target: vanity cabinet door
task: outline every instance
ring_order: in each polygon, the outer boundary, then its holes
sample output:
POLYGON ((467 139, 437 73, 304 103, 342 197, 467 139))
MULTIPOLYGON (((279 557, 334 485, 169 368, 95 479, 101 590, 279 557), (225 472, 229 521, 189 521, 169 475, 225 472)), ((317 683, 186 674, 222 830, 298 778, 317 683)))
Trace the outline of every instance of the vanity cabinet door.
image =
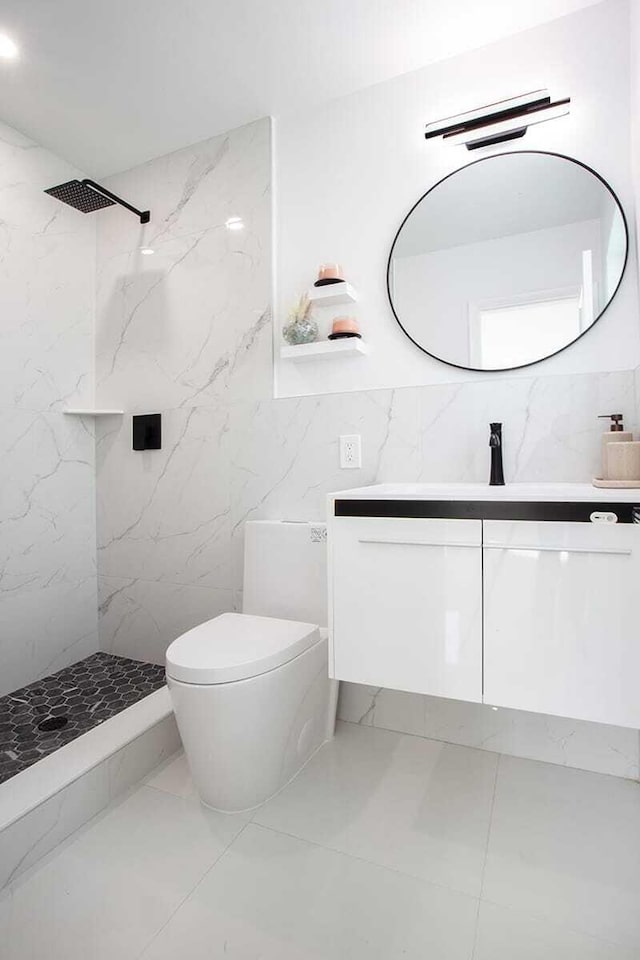
POLYGON ((494 705, 638 728, 640 719, 640 526, 616 524, 484 521, 484 701, 494 705))
POLYGON ((382 687, 480 702, 482 694, 481 520, 452 520, 342 517, 334 519, 330 529, 331 587, 331 673, 335 678, 382 687))

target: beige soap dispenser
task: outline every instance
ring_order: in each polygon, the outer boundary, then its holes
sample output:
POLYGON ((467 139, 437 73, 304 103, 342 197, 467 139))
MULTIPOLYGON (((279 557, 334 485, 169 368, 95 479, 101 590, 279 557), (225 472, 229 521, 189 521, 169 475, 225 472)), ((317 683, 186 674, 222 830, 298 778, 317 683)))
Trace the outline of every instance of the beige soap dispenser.
POLYGON ((615 442, 629 442, 633 440, 633 433, 624 430, 622 414, 613 414, 611 415, 601 415, 599 419, 611 419, 611 424, 610 429, 602 435, 601 454, 602 470, 600 479, 605 480, 611 479, 609 473, 607 455, 607 444, 615 442))

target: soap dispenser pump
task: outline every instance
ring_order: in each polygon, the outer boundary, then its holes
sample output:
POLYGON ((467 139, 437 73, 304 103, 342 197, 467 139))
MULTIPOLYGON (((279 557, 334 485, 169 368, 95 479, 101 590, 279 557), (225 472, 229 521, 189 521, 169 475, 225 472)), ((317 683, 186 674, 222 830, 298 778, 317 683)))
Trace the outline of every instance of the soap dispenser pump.
POLYGON ((612 421, 610 428, 610 432, 624 432, 623 419, 623 414, 611 414, 609 415, 601 415, 597 418, 602 419, 608 419, 612 421))
POLYGON ((633 440, 633 433, 624 430, 623 419, 623 414, 618 414, 600 415, 598 419, 607 419, 611 421, 610 429, 602 435, 601 452, 601 460, 602 464, 601 475, 601 480, 606 480, 611 479, 609 473, 607 455, 607 444, 614 442, 629 442, 633 440))

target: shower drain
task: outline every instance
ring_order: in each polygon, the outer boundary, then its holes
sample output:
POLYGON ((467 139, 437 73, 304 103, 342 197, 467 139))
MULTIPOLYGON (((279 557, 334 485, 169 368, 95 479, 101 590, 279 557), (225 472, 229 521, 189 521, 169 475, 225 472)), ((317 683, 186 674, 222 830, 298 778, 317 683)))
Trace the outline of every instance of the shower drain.
POLYGON ((63 728, 68 724, 69 720, 67 716, 56 716, 52 717, 49 717, 45 719, 38 724, 38 729, 44 732, 50 732, 59 730, 63 728))

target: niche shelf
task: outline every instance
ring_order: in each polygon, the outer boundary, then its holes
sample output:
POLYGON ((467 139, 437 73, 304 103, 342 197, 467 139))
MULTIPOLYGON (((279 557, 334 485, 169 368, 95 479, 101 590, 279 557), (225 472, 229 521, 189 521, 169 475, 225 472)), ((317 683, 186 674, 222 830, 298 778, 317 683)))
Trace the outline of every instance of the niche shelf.
POLYGON ((102 417, 109 416, 119 416, 124 415, 125 410, 119 409, 95 408, 70 408, 63 411, 65 415, 102 417))
POLYGON ((332 306, 342 304, 354 303, 358 301, 358 294, 352 285, 345 281, 333 284, 329 284, 321 287, 313 287, 308 290, 307 295, 308 299, 317 306, 332 306))
POLYGON ((329 340, 291 346, 282 346, 281 351, 281 358, 296 361, 329 360, 341 357, 355 357, 368 355, 370 351, 369 345, 360 339, 354 337, 333 341, 329 340))

